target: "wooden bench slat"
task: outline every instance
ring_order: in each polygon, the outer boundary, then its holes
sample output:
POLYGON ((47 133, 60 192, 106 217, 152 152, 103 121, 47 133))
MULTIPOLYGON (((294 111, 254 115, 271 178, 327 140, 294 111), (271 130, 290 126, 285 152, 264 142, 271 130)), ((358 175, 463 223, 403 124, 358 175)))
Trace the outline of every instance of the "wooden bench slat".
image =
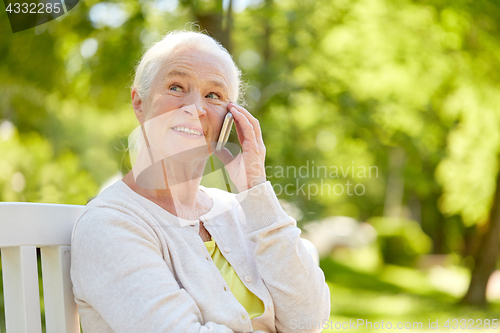
POLYGON ((2 262, 2 268, 6 322, 6 328, 7 332, 25 333, 41 333, 41 320, 39 291, 36 246, 21 246, 21 247, 1 248, 2 262))
POLYGON ((72 285, 70 277, 70 270, 71 246, 55 246, 53 247, 45 247, 41 248, 42 258, 42 268, 44 292, 45 315, 47 332, 68 333, 80 333, 79 319, 76 302, 74 302, 72 290, 72 285))

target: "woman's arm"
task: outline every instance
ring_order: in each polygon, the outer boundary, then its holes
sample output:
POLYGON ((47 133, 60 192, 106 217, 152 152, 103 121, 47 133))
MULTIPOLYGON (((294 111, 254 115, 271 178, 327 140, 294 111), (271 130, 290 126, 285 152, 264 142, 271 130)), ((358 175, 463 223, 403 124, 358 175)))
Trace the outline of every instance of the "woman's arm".
POLYGON ((296 227, 296 221, 285 213, 281 206, 269 181, 236 195, 236 199, 239 201, 245 216, 248 237, 256 243, 255 256, 259 273, 271 293, 275 307, 277 332, 320 332, 323 324, 328 321, 330 313, 330 293, 322 270, 318 267, 300 239, 301 230, 296 227), (309 329, 300 329, 305 328, 309 325, 317 328, 309 329))
MULTIPOLYGON (((110 208, 93 207, 78 221, 73 234, 71 276, 76 297, 83 300, 95 309, 113 331, 122 333, 153 332, 157 333, 188 332, 208 332, 233 333, 227 326, 209 322, 202 326, 203 317, 196 303, 188 293, 179 286, 163 258, 157 237, 151 230, 142 226, 128 215, 110 208)), ((86 328, 85 318, 82 318, 82 327, 86 328)))
POLYGON ((227 104, 234 117, 239 142, 242 146, 242 153, 235 157, 226 147, 216 154, 224 163, 232 180, 240 192, 236 197, 242 208, 246 221, 248 237, 256 243, 255 255, 258 269, 272 296, 275 304, 276 326, 279 332, 299 331, 304 332, 320 332, 323 322, 329 320, 330 306, 330 296, 323 272, 315 263, 300 239, 301 230, 296 227, 296 221, 285 213, 279 203, 270 182, 266 181, 265 168, 266 148, 264 144, 259 121, 244 108, 233 103, 227 104), (312 325, 316 329, 300 329, 312 325))

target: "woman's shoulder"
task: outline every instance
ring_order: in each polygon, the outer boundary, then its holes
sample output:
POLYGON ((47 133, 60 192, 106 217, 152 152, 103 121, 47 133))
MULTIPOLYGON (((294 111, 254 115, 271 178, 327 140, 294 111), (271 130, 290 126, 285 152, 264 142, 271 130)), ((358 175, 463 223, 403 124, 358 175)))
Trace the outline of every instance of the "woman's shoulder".
POLYGON ((71 239, 72 245, 79 245, 79 247, 87 248, 88 244, 97 244, 104 245, 116 241, 122 241, 136 239, 145 239, 159 247, 159 241, 155 232, 151 226, 132 212, 119 207, 92 205, 87 205, 73 227, 71 239))
POLYGON ((137 199, 133 198, 127 190, 127 185, 120 180, 116 182, 104 190, 88 202, 76 222, 74 231, 79 224, 79 229, 86 228, 102 228, 109 224, 113 224, 117 222, 132 224, 141 224, 141 218, 137 218, 144 214, 145 208, 138 203, 137 199))
POLYGON ((111 214, 118 214, 117 212, 124 214, 133 216, 142 215, 150 210, 151 203, 146 199, 132 190, 121 180, 117 181, 105 189, 95 197, 88 202, 84 211, 96 208, 102 208, 99 210, 108 212, 111 214))
POLYGON ((118 180, 104 189, 97 195, 89 200, 86 206, 91 207, 108 204, 112 204, 113 203, 118 204, 121 202, 125 202, 130 201, 130 196, 127 192, 127 186, 122 180, 118 180))

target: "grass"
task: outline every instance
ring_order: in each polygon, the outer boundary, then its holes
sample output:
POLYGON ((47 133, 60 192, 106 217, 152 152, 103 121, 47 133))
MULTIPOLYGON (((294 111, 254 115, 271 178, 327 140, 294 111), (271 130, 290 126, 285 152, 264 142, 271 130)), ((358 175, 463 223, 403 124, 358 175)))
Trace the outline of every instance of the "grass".
MULTIPOLYGON (((381 331, 374 327, 384 322, 384 328, 387 329, 387 322, 391 323, 391 329, 401 331, 466 331, 470 333, 470 329, 460 330, 460 319, 488 320, 500 318, 500 303, 493 301, 487 309, 456 305, 468 284, 468 272, 458 267, 436 267, 426 272, 415 269, 388 265, 384 265, 369 272, 331 258, 324 258, 320 263, 330 289, 331 297, 331 311, 330 322, 325 325, 323 332, 346 331, 381 331), (357 322, 358 318, 361 325, 341 328, 341 322, 357 322), (410 328, 399 330, 395 327, 398 322, 410 328), (429 322, 437 323, 437 329, 429 329, 429 322), (449 327, 443 327, 449 318, 449 327), (458 319, 458 325, 454 324, 453 319, 458 319), (372 322, 371 327, 365 322, 372 322), (456 285, 456 289, 451 288, 456 285), (413 323, 423 323, 418 325, 413 323)), ((486 330, 484 324, 475 320, 473 326, 470 320, 465 326, 481 328, 485 331, 500 331, 500 329, 492 329, 486 330)))

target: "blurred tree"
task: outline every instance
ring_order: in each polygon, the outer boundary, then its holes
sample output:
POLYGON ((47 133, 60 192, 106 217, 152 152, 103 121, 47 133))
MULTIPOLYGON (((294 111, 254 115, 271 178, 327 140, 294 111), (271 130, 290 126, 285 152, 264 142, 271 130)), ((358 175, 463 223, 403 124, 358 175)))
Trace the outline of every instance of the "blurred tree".
POLYGON ((186 5, 191 9, 194 16, 199 24, 201 31, 205 30, 213 37, 217 40, 231 53, 232 51, 231 39, 232 15, 232 0, 228 0, 228 7, 226 13, 224 13, 223 2, 222 0, 215 0, 210 2, 199 0, 181 0, 182 4, 186 5))
POLYGON ((492 205, 486 226, 484 232, 481 236, 480 246, 474 256, 475 264, 471 276, 471 282, 468 290, 462 301, 467 304, 483 305, 487 303, 486 294, 486 289, 489 278, 495 269, 500 251, 500 171, 497 177, 496 189, 492 205))
POLYGON ((438 201, 442 212, 448 215, 460 214, 466 227, 478 226, 481 232, 477 233, 475 237, 467 237, 477 246, 472 250, 474 261, 470 286, 462 302, 477 305, 486 305, 486 287, 489 277, 495 268, 498 259, 500 231, 498 224, 498 194, 500 190, 498 181, 500 145, 500 114, 497 106, 500 101, 497 93, 500 76, 500 41, 497 22, 500 18, 500 3, 491 1, 457 2, 447 4, 431 1, 440 12, 443 25, 456 36, 452 39, 460 51, 457 55, 457 73, 453 81, 452 88, 444 98, 442 112, 447 118, 456 122, 448 137, 446 158, 442 160, 436 173, 436 177, 443 186, 443 193, 438 201))

